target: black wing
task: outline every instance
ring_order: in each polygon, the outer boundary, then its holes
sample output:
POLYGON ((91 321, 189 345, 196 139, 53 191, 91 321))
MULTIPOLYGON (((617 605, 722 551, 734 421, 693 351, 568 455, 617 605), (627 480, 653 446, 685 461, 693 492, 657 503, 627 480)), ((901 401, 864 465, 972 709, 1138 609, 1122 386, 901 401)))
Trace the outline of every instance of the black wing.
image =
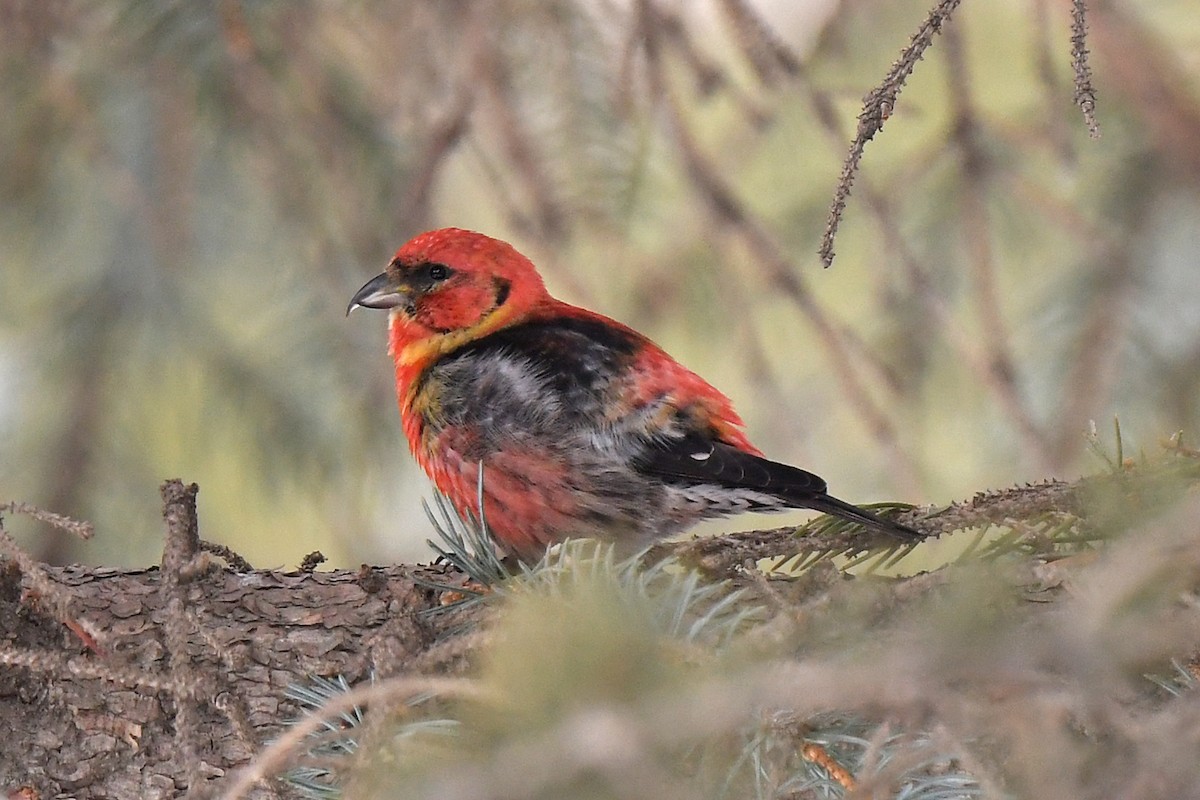
POLYGON ((639 471, 674 482, 715 485, 723 488, 752 490, 771 495, 798 507, 806 507, 811 500, 825 493, 827 486, 822 478, 809 472, 747 453, 730 445, 710 439, 696 431, 683 437, 651 443, 637 463, 639 471))
POLYGON ((826 482, 818 476, 804 470, 747 453, 725 443, 708 439, 702 434, 694 432, 680 438, 652 444, 638 462, 639 471, 671 481, 695 485, 712 485, 728 489, 744 489, 763 493, 779 499, 783 505, 799 508, 809 508, 855 522, 888 535, 908 542, 919 541, 926 538, 914 529, 841 500, 828 494, 826 482))

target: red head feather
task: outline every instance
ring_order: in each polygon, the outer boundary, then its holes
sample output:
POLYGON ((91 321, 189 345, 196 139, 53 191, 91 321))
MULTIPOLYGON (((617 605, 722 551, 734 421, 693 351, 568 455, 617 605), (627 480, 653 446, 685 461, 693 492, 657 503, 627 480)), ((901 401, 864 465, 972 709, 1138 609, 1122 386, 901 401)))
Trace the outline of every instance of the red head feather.
POLYGON ((390 339, 391 349, 398 362, 423 365, 433 359, 489 332, 519 321, 541 305, 553 302, 533 264, 508 243, 475 232, 446 227, 419 235, 400 247, 387 272, 409 300, 393 310, 390 339), (448 278, 431 283, 429 269, 447 268, 448 278))

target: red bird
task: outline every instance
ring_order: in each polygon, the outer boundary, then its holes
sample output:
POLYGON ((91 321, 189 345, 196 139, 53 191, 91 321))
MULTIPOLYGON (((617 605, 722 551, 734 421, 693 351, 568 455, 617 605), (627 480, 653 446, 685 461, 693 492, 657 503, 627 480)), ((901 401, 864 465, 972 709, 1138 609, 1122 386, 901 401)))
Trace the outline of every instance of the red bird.
POLYGON ((477 514, 479 469, 482 464, 484 513, 490 531, 506 551, 527 560, 537 560, 547 547, 568 537, 593 536, 635 544, 679 532, 702 520, 741 512, 810 508, 848 519, 909 542, 921 538, 917 532, 828 495, 825 480, 804 470, 767 460, 748 440, 729 399, 644 336, 614 320, 552 298, 532 263, 507 243, 467 230, 447 228, 421 234, 402 246, 383 273, 366 283, 351 299, 347 313, 357 307, 389 309, 389 340, 404 431, 416 460, 462 515, 477 514))

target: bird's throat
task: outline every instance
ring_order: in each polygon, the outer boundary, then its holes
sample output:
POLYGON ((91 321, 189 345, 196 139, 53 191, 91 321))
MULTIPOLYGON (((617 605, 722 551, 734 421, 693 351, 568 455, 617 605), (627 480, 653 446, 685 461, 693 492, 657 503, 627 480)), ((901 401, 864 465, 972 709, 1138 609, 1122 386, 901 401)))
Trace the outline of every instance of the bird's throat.
POLYGON ((399 371, 400 367, 411 367, 418 373, 438 359, 511 323, 515 315, 507 307, 499 307, 472 325, 450 330, 433 329, 417 322, 401 312, 393 311, 389 318, 389 350, 399 371))

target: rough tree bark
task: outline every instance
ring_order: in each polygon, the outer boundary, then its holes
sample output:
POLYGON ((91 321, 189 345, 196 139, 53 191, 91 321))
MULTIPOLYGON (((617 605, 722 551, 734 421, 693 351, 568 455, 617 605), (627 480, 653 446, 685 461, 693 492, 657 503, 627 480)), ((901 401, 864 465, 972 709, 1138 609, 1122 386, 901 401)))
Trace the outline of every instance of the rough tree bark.
MULTIPOLYGON (((163 568, 128 571, 82 567, 37 567, 48 582, 32 590, 16 562, 0 560, 0 788, 8 798, 161 798, 208 795, 219 790, 227 773, 244 763, 303 710, 285 696, 287 687, 317 676, 342 676, 351 684, 408 669, 462 623, 448 615, 423 614, 437 603, 439 592, 413 580, 437 580, 438 569, 405 566, 329 572, 237 570, 217 564, 198 547, 193 488, 176 481, 163 485, 168 536, 163 568), (68 609, 68 619, 53 609, 68 609)), ((257 797, 289 797, 295 794, 285 783, 257 787, 257 797)))

